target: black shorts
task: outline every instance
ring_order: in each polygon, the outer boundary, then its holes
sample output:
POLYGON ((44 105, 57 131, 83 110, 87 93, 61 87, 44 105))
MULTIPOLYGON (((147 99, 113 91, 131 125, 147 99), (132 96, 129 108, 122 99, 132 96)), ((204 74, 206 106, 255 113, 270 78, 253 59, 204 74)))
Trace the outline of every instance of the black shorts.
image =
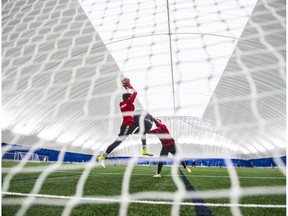
POLYGON ((160 156, 167 156, 170 152, 173 156, 176 152, 175 144, 172 145, 167 147, 162 146, 161 153, 160 151, 160 156))
POLYGON ((127 136, 131 134, 134 134, 137 130, 138 127, 135 125, 131 125, 131 126, 123 124, 122 124, 120 128, 120 131, 118 135, 119 137, 123 136, 127 136))
POLYGON ((143 116, 141 119, 141 115, 135 115, 134 117, 134 121, 133 125, 136 129, 137 126, 138 128, 135 132, 135 133, 139 133, 141 131, 141 127, 144 126, 143 133, 145 134, 149 131, 151 130, 153 123, 151 119, 151 115, 150 114, 146 114, 144 118, 143 116), (140 121, 142 120, 143 122, 140 121))

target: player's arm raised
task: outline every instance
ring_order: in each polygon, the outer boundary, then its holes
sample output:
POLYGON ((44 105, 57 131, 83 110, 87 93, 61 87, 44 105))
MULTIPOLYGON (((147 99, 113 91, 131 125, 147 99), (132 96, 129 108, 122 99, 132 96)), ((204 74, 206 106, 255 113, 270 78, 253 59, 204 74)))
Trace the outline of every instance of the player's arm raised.
POLYGON ((123 87, 127 89, 131 89, 133 92, 133 93, 129 99, 128 98, 127 103, 134 103, 135 100, 137 95, 137 91, 133 88, 130 82, 130 79, 128 78, 124 78, 122 81, 122 83, 123 87))

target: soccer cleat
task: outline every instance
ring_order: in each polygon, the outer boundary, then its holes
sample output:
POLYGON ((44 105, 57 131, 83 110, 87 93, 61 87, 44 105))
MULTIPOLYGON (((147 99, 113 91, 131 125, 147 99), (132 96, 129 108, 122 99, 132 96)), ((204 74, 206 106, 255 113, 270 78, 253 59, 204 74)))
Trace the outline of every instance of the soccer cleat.
POLYGON ((148 152, 147 148, 143 148, 142 153, 142 155, 151 156, 153 156, 153 154, 148 153, 148 152))
POLYGON ((157 178, 161 178, 161 174, 156 174, 152 177, 157 178))
POLYGON ((191 170, 187 167, 186 166, 186 171, 189 173, 191 173, 191 170))
POLYGON ((103 155, 99 155, 101 156, 98 156, 98 160, 102 167, 105 168, 105 157, 103 155))

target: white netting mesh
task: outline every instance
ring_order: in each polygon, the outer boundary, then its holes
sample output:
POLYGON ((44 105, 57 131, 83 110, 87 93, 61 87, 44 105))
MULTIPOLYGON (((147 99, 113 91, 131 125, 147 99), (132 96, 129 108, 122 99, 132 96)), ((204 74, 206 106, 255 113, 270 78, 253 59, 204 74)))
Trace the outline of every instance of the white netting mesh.
MULTIPOLYGON (((128 189, 133 166, 137 158, 133 158, 128 165, 124 176, 121 195, 102 199, 98 197, 87 198, 83 197, 83 187, 90 171, 95 167, 96 155, 104 150, 115 139, 122 119, 118 107, 123 91, 120 81, 123 75, 129 77, 138 94, 137 107, 143 107, 166 123, 177 143, 182 157, 207 158, 219 157, 227 158, 226 164, 232 163, 229 158, 248 159, 266 157, 273 157, 286 177, 284 165, 278 156, 286 155, 286 113, 285 109, 286 85, 286 65, 285 61, 286 49, 285 30, 286 6, 284 1, 239 1, 198 0, 188 1, 101 1, 83 0, 19 1, 4 1, 2 7, 2 142, 23 145, 31 147, 21 163, 8 171, 3 181, 3 194, 9 194, 9 185, 14 176, 20 172, 35 172, 24 166, 30 155, 40 148, 62 150, 57 162, 43 169, 28 197, 24 199, 4 199, 4 204, 20 203, 21 207, 16 215, 24 215, 31 205, 35 203, 64 206, 63 215, 69 215, 75 206, 84 203, 100 203, 105 202, 120 203, 120 215, 125 215, 130 202, 139 202, 143 199, 166 199, 167 196, 174 197, 171 214, 175 215, 179 214, 179 204, 184 205, 183 198, 210 198, 229 197, 232 215, 241 215, 239 200, 242 196, 252 194, 284 194, 286 189, 282 186, 270 188, 241 188, 234 168, 228 166, 232 184, 230 189, 219 191, 187 192, 177 174, 176 165, 172 169, 173 179, 179 190, 174 193, 165 192, 130 194, 128 189), (65 151, 89 154, 93 155, 91 162, 83 165, 84 170, 78 183, 74 197, 59 197, 56 203, 53 196, 38 194, 47 176, 61 167, 65 151)), ((139 137, 130 137, 113 152, 113 156, 140 155, 141 149, 139 137)), ((152 152, 158 156, 160 150, 159 141, 152 136, 148 136, 147 143, 152 152)), ((4 147, 2 152, 7 152, 13 147, 9 146, 4 147)), ((159 200, 159 204, 167 204, 159 200)))

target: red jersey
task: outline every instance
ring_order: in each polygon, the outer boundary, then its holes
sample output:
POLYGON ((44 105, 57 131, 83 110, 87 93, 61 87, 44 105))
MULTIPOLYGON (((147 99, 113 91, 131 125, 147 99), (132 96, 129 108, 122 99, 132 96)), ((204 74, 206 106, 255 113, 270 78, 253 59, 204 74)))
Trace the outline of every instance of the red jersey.
POLYGON ((128 125, 131 126, 133 124, 134 120, 134 118, 133 113, 135 109, 134 104, 133 104, 136 97, 137 93, 132 87, 133 93, 128 99, 121 102, 120 101, 119 107, 120 105, 120 109, 123 115, 123 119, 122 124, 128 125))
POLYGON ((155 121, 157 128, 149 131, 148 134, 155 134, 160 140, 163 146, 166 147, 173 145, 175 142, 175 141, 171 136, 168 129, 165 124, 160 123, 159 121, 155 121))

